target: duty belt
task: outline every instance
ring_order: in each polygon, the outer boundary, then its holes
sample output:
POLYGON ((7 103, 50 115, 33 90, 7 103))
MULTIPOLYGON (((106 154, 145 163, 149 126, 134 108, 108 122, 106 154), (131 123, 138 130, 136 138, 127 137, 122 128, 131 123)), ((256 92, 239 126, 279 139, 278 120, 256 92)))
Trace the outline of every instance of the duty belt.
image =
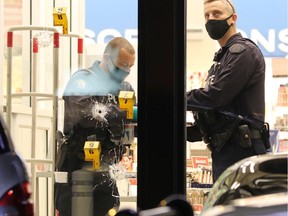
MULTIPOLYGON (((206 136, 203 137, 203 141, 206 143, 209 150, 212 151, 216 149, 217 150, 219 142, 218 141, 218 137, 221 137, 221 134, 217 134, 212 136, 211 137, 206 135, 206 136)), ((255 139, 262 138, 261 131, 256 129, 249 129, 249 134, 247 134, 247 137, 250 137, 250 139, 255 139)))
POLYGON ((250 138, 253 139, 262 138, 261 133, 261 131, 256 129, 252 129, 248 130, 250 131, 250 138))

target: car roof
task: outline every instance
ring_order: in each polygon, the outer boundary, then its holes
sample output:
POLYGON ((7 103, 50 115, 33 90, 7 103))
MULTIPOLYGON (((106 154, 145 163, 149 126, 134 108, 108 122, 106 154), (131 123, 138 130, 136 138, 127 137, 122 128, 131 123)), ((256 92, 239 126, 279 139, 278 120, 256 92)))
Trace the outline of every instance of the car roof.
POLYGON ((4 121, 3 117, 0 114, 0 155, 9 152, 14 152, 14 147, 11 139, 10 134, 4 121))
POLYGON ((268 153, 270 154, 254 156, 241 160, 224 171, 215 183, 209 192, 208 198, 205 201, 203 209, 205 210, 217 205, 227 205, 231 203, 231 201, 241 197, 250 197, 287 191, 287 184, 288 180, 287 175, 288 153, 268 153))

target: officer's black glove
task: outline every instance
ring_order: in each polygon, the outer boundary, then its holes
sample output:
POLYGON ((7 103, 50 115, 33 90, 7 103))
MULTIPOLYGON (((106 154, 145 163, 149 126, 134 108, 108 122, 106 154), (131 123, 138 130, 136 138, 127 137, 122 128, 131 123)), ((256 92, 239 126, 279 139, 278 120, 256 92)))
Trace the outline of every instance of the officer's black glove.
POLYGON ((187 141, 191 142, 202 141, 202 135, 199 128, 197 124, 193 123, 195 124, 193 124, 190 126, 188 126, 186 127, 187 131, 187 141))

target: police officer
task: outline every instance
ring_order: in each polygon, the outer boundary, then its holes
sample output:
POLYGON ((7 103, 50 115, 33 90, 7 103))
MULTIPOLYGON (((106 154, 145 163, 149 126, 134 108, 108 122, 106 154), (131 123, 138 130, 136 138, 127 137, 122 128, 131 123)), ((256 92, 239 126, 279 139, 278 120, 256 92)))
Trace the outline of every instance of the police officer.
POLYGON ((86 168, 87 164, 84 160, 84 153, 83 149, 85 141, 90 140, 99 141, 101 145, 100 168, 94 172, 94 186, 93 190, 94 202, 94 215, 103 216, 112 208, 117 209, 120 203, 118 190, 115 182, 109 174, 111 165, 117 163, 121 158, 122 153, 126 149, 121 145, 121 141, 124 135, 126 116, 126 112, 120 110, 118 104, 118 95, 121 90, 130 91, 134 91, 132 87, 128 82, 124 81, 129 74, 131 68, 134 64, 135 60, 135 51, 132 45, 125 39, 121 37, 116 37, 107 44, 101 61, 95 61, 93 65, 87 69, 80 69, 74 73, 67 84, 63 94, 63 98, 65 103, 64 118, 64 134, 68 144, 68 152, 58 161, 62 161, 57 169, 61 171, 67 171, 69 175, 69 180, 68 184, 55 184, 55 205, 57 210, 61 216, 71 216, 71 175, 73 171, 86 168))
POLYGON ((263 141, 267 142, 267 131, 262 137, 262 125, 264 128, 264 108, 265 110, 264 98, 265 64, 263 56, 257 45, 247 38, 243 38, 241 34, 236 32, 236 27, 237 15, 235 9, 231 0, 204 0, 204 6, 205 26, 209 35, 213 40, 217 40, 221 47, 214 57, 214 63, 208 72, 208 76, 206 80, 204 88, 195 89, 187 92, 187 110, 193 111, 195 120, 203 135, 203 139, 211 150, 213 175, 213 181, 217 180, 220 174, 229 166, 242 159, 250 156, 264 154, 267 152, 263 141), (252 121, 243 121, 242 116, 243 117, 252 121), (248 135, 249 139, 245 140, 248 135))

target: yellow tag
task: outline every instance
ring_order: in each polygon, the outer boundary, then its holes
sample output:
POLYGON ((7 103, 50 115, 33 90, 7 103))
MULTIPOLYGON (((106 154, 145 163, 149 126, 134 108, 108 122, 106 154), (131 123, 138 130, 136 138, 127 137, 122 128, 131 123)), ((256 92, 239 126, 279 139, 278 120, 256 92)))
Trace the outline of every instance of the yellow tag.
POLYGON ((68 21, 66 13, 67 9, 67 7, 55 7, 53 11, 54 26, 62 26, 63 32, 63 34, 68 34, 68 21))
POLYGON ((86 161, 93 161, 93 169, 97 170, 98 169, 100 168, 100 160, 101 146, 99 141, 86 141, 84 145, 85 162, 86 161))
POLYGON ((119 99, 119 108, 126 111, 127 113, 127 119, 133 119, 133 107, 135 103, 135 93, 132 91, 120 91, 118 99, 119 99))

